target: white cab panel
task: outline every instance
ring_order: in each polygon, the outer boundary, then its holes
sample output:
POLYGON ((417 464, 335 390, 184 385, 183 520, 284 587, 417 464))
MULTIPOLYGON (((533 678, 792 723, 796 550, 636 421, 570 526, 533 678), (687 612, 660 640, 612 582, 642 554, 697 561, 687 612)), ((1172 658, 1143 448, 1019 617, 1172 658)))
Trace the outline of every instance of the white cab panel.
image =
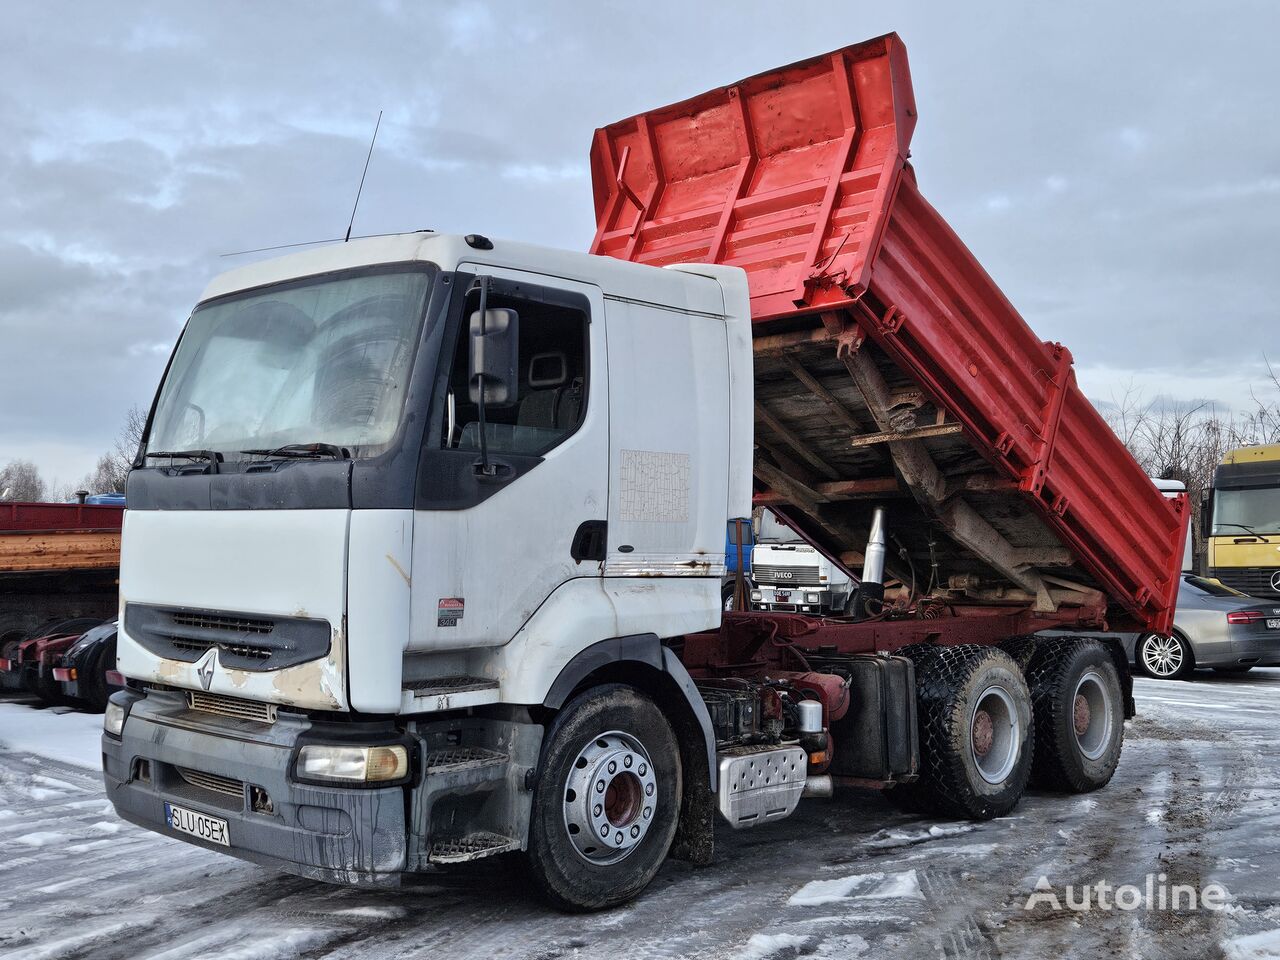
POLYGON ((414 514, 411 510, 353 510, 350 516, 347 641, 351 654, 349 672, 350 708, 373 713, 396 713, 401 707, 401 661, 410 633, 411 592, 413 572, 413 536, 414 514))
MULTIPOLYGON (((729 383, 726 325, 723 317, 692 314, 635 302, 609 299, 610 448, 609 453, 610 495, 606 576, 673 576, 720 577, 724 570, 730 430, 729 383)), ((680 632, 656 630, 663 637, 680 632)))
POLYGON ((197 690, 203 689, 195 664, 157 657, 127 637, 122 614, 128 602, 250 614, 324 619, 332 626, 332 640, 328 657, 277 671, 228 670, 215 663, 208 690, 212 693, 317 709, 347 709, 346 674, 347 641, 344 626, 348 522, 348 510, 157 511, 127 510, 122 541, 120 584, 121 622, 118 640, 118 668, 125 676, 197 690))

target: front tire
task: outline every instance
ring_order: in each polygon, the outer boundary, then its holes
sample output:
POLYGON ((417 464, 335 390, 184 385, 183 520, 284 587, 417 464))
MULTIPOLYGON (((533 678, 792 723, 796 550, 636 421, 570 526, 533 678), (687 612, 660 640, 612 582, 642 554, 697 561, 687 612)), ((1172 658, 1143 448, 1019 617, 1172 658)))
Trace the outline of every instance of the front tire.
POLYGON ((921 773, 919 781, 895 788, 893 801, 911 810, 982 820, 1005 815, 1016 806, 1027 786, 1033 757, 1033 719, 1030 695, 1024 676, 1012 658, 999 648, 970 645, 917 648, 912 651, 916 667, 921 773))
POLYGON ((557 908, 572 912, 601 910, 627 902, 644 890, 662 866, 675 835, 682 796, 682 773, 677 742, 671 726, 654 702, 634 688, 615 684, 590 689, 571 700, 556 717, 546 736, 535 790, 526 857, 530 873, 542 894, 557 908))
POLYGON ((1036 738, 1032 780, 1036 786, 1064 792, 1081 793, 1097 790, 1110 781, 1118 764, 1123 746, 1124 722, 1123 695, 1118 672, 1109 652, 1094 640, 1074 639, 1042 641, 1028 665, 1027 676, 1032 696, 1036 738))
POLYGON ((1155 634, 1149 634, 1141 638, 1138 643, 1135 657, 1138 668, 1144 675, 1155 679, 1176 680, 1189 678, 1195 668, 1194 654, 1188 641, 1175 631, 1168 637, 1162 637, 1155 634))

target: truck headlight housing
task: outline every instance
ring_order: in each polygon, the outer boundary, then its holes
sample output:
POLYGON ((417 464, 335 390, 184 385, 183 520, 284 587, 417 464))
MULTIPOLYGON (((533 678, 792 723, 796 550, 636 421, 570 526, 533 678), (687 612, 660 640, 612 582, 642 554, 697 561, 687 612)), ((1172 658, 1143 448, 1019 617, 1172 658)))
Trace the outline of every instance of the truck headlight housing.
POLYGON ((296 772, 299 779, 314 781, 353 784, 375 783, 380 784, 404 780, 409 774, 409 757, 407 748, 402 744, 367 746, 309 744, 302 747, 297 758, 296 772))
POLYGON ((753 601, 762 601, 762 592, 759 590, 752 590, 750 594, 750 599, 753 601))
POLYGON ((805 593, 805 602, 809 604, 817 604, 821 602, 821 595, 818 593, 805 593))
POLYGON ((127 714, 127 708, 109 699, 103 717, 103 729, 106 734, 118 739, 121 737, 123 728, 127 714))

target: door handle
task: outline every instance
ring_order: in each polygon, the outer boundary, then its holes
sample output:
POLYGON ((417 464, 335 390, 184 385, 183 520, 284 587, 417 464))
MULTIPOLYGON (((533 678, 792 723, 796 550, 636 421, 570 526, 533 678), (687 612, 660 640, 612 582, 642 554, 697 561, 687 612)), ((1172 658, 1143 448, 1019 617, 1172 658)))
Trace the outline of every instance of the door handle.
POLYGON ((589 520, 580 524, 571 543, 571 557, 577 562, 592 561, 603 562, 606 558, 607 532, 607 522, 602 520, 589 520))

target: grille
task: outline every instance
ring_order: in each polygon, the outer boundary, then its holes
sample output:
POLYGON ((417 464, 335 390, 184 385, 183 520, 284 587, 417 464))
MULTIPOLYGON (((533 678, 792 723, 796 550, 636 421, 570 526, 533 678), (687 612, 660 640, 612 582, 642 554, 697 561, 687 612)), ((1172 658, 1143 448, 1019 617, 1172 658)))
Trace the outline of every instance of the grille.
POLYGON ((177 773, 190 785, 227 796, 239 798, 243 798, 244 786, 243 782, 235 779, 176 766, 177 773))
POLYGON ((188 695, 188 704, 191 709, 230 718, 254 721, 262 723, 274 723, 277 717, 275 705, 239 699, 213 694, 191 691, 188 695))
POLYGON ((758 583, 765 583, 782 587, 791 586, 818 586, 822 585, 818 566, 781 566, 758 564, 753 564, 752 577, 758 583))
POLYGON ((208 650, 211 646, 216 646, 222 651, 257 660, 268 660, 273 652, 267 648, 253 645, 229 643, 213 643, 191 640, 170 636, 169 641, 174 648, 201 654, 208 650))
POLYGON ((1210 575, 1230 587, 1252 596, 1273 599, 1280 599, 1280 592, 1272 587, 1271 578, 1277 572, 1277 568, 1250 567, 1244 568, 1228 568, 1212 568, 1210 575))
POLYGON ((218 630, 246 634, 270 634, 276 625, 273 620, 184 612, 174 612, 170 614, 172 624, 203 629, 218 630))

